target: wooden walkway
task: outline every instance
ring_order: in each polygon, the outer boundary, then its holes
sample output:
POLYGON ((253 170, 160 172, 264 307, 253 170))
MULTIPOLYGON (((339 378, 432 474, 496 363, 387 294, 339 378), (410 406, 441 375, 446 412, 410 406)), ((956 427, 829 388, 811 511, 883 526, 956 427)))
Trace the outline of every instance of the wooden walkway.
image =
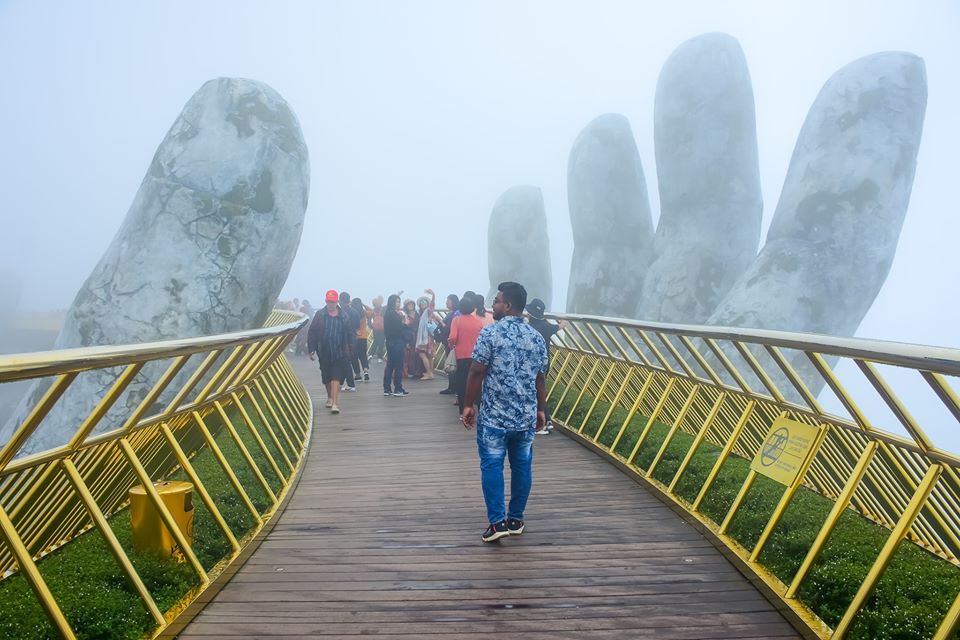
POLYGON ((527 638, 798 638, 797 632, 704 537, 613 466, 559 433, 536 438, 533 488, 526 515, 527 529, 522 536, 487 545, 479 540, 486 523, 474 434, 464 431, 448 396, 437 395, 447 380, 408 383, 408 398, 383 397, 377 366, 375 380, 343 398, 339 417, 328 413, 318 371, 305 359, 293 362, 311 393, 316 409, 313 440, 299 486, 269 537, 180 637, 185 638, 276 638, 388 636, 394 640, 442 636, 453 638, 521 637, 527 638))

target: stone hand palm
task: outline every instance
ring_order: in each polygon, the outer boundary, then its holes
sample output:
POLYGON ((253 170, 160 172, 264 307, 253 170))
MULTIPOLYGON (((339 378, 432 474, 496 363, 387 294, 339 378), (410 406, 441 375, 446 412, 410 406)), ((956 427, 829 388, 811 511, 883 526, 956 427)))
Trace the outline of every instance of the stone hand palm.
MULTIPOLYGON (((925 69, 921 58, 905 53, 879 53, 852 62, 831 77, 816 98, 799 135, 765 245, 758 253, 762 208, 752 86, 743 53, 735 38, 721 34, 706 34, 680 45, 665 63, 658 82, 654 109, 655 145, 661 214, 654 234, 643 171, 629 122, 617 114, 602 115, 587 125, 573 144, 568 167, 568 200, 575 244, 567 300, 568 312, 664 322, 766 328, 851 336, 877 295, 892 262, 911 191, 926 102, 925 69)), ((507 279, 531 282, 530 293, 549 301, 550 266, 542 199, 535 187, 514 187, 499 199, 490 220, 490 272, 492 285, 507 279), (516 247, 505 243, 503 237, 523 238, 516 247)))

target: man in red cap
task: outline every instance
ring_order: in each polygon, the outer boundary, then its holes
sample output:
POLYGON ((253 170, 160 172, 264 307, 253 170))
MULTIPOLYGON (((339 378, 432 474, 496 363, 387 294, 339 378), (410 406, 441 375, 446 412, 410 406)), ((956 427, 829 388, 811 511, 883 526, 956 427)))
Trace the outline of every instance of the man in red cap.
POLYGON ((322 380, 327 392, 328 399, 326 405, 334 415, 340 411, 338 404, 340 389, 349 366, 351 344, 354 340, 354 332, 349 318, 338 307, 339 297, 336 290, 328 290, 325 297, 326 306, 316 313, 308 331, 308 347, 311 360, 316 356, 321 372, 322 380))

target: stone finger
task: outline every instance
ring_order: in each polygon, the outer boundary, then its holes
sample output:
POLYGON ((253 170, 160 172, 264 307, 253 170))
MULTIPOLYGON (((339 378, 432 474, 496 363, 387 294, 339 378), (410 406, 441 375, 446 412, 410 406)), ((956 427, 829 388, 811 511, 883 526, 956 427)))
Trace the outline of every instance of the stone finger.
POLYGON ((486 299, 488 303, 495 298, 498 284, 505 281, 519 282, 526 288, 529 300, 541 298, 549 310, 552 299, 552 273, 548 231, 542 191, 538 186, 520 185, 506 190, 495 202, 489 221, 488 234, 488 272, 490 280, 490 292, 486 299))
POLYGON ((655 145, 661 212, 653 245, 654 258, 645 275, 643 293, 635 310, 638 320, 702 324, 758 254, 762 207, 753 92, 746 60, 738 41, 725 33, 709 33, 680 44, 665 63, 658 80, 654 114, 655 145))
MULTIPOLYGON (((853 335, 883 285, 893 261, 912 188, 925 111, 927 90, 924 61, 907 53, 890 52, 871 55, 844 66, 827 81, 811 107, 796 144, 781 195, 763 250, 708 320, 710 324, 775 329, 843 336, 853 335)), ((801 356, 796 363, 812 386, 819 390, 823 383, 801 356)))
POLYGON ((567 312, 610 316, 632 317, 642 290, 644 274, 651 260, 653 230, 645 178, 631 128, 626 118, 618 114, 605 114, 594 119, 581 131, 573 145, 568 162, 568 199, 574 242, 567 302, 567 312))

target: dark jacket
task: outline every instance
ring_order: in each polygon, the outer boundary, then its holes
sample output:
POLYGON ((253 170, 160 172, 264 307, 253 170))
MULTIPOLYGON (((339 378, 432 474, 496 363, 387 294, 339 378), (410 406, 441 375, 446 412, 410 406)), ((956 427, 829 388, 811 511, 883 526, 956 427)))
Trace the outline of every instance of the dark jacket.
POLYGON ((309 353, 316 353, 321 362, 340 359, 350 359, 352 352, 352 347, 355 342, 355 330, 350 315, 340 310, 337 316, 330 316, 325 308, 318 310, 309 326, 307 343, 309 353), (325 340, 328 322, 335 322, 339 327, 331 328, 334 332, 332 340, 325 340), (335 351, 330 352, 331 346, 335 351))
POLYGON ((404 340, 405 326, 401 317, 395 310, 384 310, 384 336, 387 341, 394 340, 404 340))

